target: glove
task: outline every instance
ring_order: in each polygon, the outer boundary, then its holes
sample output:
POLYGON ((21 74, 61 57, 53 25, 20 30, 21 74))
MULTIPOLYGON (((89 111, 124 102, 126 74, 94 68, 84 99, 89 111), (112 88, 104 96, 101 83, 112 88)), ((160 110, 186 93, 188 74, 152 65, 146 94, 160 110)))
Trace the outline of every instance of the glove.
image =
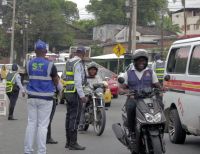
POLYGON ((81 102, 83 103, 87 103, 88 99, 87 97, 81 97, 81 102))

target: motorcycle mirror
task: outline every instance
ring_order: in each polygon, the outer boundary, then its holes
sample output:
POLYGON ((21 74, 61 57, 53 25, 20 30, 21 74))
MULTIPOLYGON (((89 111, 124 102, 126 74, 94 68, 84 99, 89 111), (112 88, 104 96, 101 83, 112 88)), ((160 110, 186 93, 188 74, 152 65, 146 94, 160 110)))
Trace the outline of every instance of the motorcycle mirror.
POLYGON ((170 75, 166 75, 164 78, 165 81, 169 81, 170 79, 170 75))
POLYGON ((119 83, 122 84, 125 82, 124 78, 123 77, 119 77, 118 80, 119 83))

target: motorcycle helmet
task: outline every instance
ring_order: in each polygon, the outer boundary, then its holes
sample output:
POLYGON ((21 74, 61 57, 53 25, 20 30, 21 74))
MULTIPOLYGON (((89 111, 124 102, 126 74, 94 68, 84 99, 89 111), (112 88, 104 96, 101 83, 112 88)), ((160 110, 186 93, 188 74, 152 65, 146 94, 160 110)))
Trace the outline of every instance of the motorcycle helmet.
POLYGON ((133 55, 133 61, 134 65, 137 70, 141 70, 145 69, 148 65, 148 54, 146 50, 142 49, 138 49, 138 51, 137 49, 133 55), (137 63, 140 58, 144 58, 146 61, 146 63, 145 63, 143 68, 138 67, 141 65, 137 63))
POLYGON ((148 62, 148 54, 146 50, 144 49, 137 49, 133 55, 133 60, 135 61, 140 58, 143 57, 147 59, 148 62))
POLYGON ((88 71, 92 68, 95 68, 98 72, 98 66, 93 62, 91 62, 87 67, 88 71))

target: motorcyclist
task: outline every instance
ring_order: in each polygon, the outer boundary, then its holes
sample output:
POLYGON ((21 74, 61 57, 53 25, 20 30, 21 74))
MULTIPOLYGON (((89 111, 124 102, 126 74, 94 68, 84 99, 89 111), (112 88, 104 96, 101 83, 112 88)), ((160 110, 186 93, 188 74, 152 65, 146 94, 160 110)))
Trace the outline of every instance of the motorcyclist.
MULTIPOLYGON (((120 85, 120 86, 124 92, 128 92, 125 90, 138 90, 138 91, 145 88, 151 88, 155 87, 157 88, 161 88, 161 86, 159 82, 155 72, 151 69, 147 67, 148 65, 148 54, 146 50, 142 49, 137 49, 133 55, 133 66, 123 74, 119 77, 123 77, 125 81, 123 82, 125 83, 120 85)), ((134 138, 135 136, 135 128, 136 122, 135 118, 136 114, 136 101, 134 98, 134 96, 128 96, 126 102, 126 107, 128 123, 129 134, 134 138)))
MULTIPOLYGON (((96 63, 92 62, 87 66, 87 71, 88 75, 87 78, 87 83, 85 89, 84 87, 85 91, 87 88, 93 88, 93 84, 100 83, 102 83, 103 82, 99 76, 97 75, 98 71, 98 65, 97 67, 96 63)), ((79 126, 79 131, 84 131, 85 118, 84 114, 85 116, 85 108, 86 104, 83 104, 81 115, 79 126)))

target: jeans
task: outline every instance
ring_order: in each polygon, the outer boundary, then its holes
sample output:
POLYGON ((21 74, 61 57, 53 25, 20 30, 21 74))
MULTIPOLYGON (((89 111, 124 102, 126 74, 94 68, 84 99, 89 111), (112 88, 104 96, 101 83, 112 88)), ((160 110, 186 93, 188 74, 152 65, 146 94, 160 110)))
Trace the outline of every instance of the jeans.
POLYGON ((52 101, 40 99, 32 98, 27 100, 28 108, 28 124, 26 130, 24 145, 24 153, 27 154, 32 154, 34 150, 33 150, 32 146, 33 146, 35 135, 37 139, 38 154, 46 154, 46 144, 47 128, 49 124, 50 116, 50 114, 52 110, 53 100, 52 101))

